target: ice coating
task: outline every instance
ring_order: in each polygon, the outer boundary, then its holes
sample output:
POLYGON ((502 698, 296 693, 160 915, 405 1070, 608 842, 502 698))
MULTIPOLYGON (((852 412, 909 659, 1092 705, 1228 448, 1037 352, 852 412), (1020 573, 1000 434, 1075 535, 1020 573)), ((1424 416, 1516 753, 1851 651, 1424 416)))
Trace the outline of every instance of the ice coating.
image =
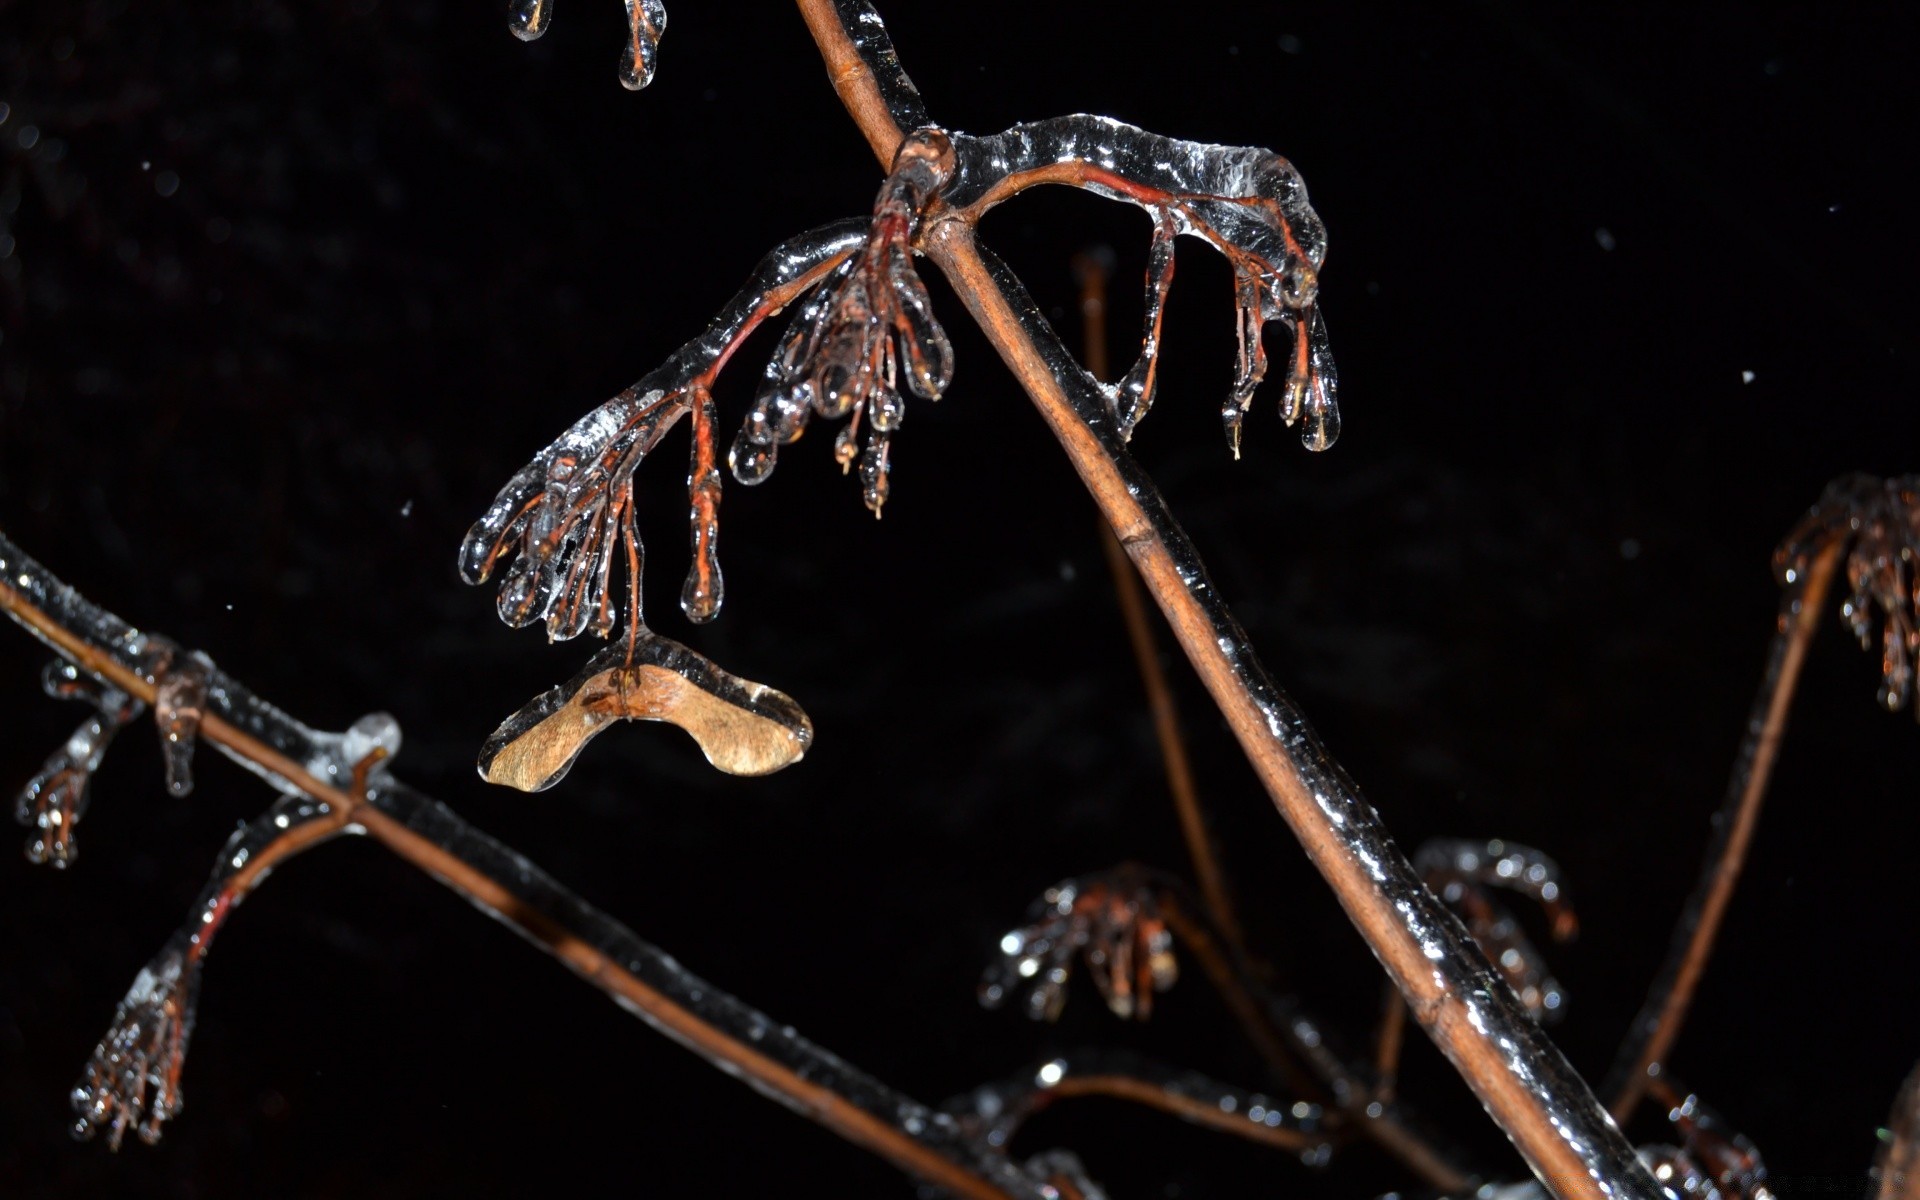
POLYGON ((1657 1094, 1667 1106, 1666 1117, 1680 1144, 1655 1144, 1641 1147, 1639 1154, 1657 1179, 1675 1195, 1686 1200, 1772 1200, 1775 1194, 1768 1183, 1768 1171, 1757 1148, 1748 1138, 1733 1129, 1694 1095, 1669 1077, 1657 1094))
POLYGON ((83 1140, 104 1132, 110 1149, 118 1150, 129 1128, 150 1145, 159 1140, 162 1123, 175 1117, 183 1106, 180 1081, 194 1025, 202 965, 220 926, 270 870, 273 850, 283 848, 278 858, 309 848, 320 840, 302 836, 303 827, 331 815, 325 805, 303 796, 281 798, 260 817, 241 826, 227 842, 189 918, 138 976, 119 1006, 108 1031, 94 1051, 70 1098, 77 1118, 72 1132, 83 1140))
POLYGON ((52 754, 16 798, 16 821, 30 829, 24 852, 29 861, 64 869, 77 857, 76 828, 89 803, 92 778, 117 732, 142 714, 146 706, 119 689, 95 681, 64 660, 54 660, 43 669, 43 688, 51 698, 84 700, 94 710, 52 754))
POLYGON ((757 325, 804 291, 866 242, 866 222, 846 220, 785 242, 761 261, 744 286, 700 336, 682 346, 665 364, 575 423, 512 478, 468 534, 460 551, 460 570, 468 583, 484 583, 503 560, 513 558, 499 589, 501 619, 516 628, 544 620, 551 640, 570 639, 588 630, 611 637, 619 616, 610 583, 616 557, 625 557, 629 629, 644 629, 639 583, 645 555, 635 524, 632 473, 682 417, 691 415, 694 428, 690 499, 694 557, 682 603, 692 620, 712 619, 722 602, 716 543, 720 480, 713 463, 714 415, 709 384, 730 353, 757 325))
MULTIPOLYGON (((1301 423, 1303 444, 1316 451, 1330 447, 1338 436, 1337 379, 1317 298, 1317 280, 1327 250, 1323 225, 1310 205, 1299 173, 1286 159, 1262 148, 1221 146, 1164 137, 1106 117, 1079 114, 1019 125, 989 136, 954 135, 957 170, 943 197, 948 205, 974 216, 1031 185, 1064 184, 1144 207, 1155 219, 1155 255, 1161 254, 1162 229, 1206 240, 1227 258, 1234 271, 1238 349, 1234 384, 1221 414, 1237 456, 1242 419, 1268 366, 1261 333, 1268 322, 1280 321, 1292 334, 1280 411, 1287 424, 1301 423)), ((1149 265, 1149 331, 1143 345, 1143 359, 1157 354, 1157 307, 1164 297, 1165 280, 1149 265)), ((1126 435, 1140 414, 1122 391, 1111 398, 1126 435)))
POLYGON ((1171 1068, 1125 1051, 1084 1050, 1047 1059, 1000 1082, 984 1084, 949 1101, 943 1108, 956 1118, 969 1137, 997 1150, 1007 1147, 1027 1120, 1044 1108, 1064 1098, 1093 1095, 1111 1096, 1157 1108, 1187 1121, 1292 1150, 1312 1166, 1325 1163, 1332 1147, 1321 1131, 1326 1114, 1319 1104, 1281 1100, 1221 1083, 1198 1072, 1171 1068))
POLYGON ((1525 1097, 1531 1119, 1550 1131, 1557 1150, 1606 1195, 1656 1200, 1664 1195, 1584 1082, 1485 961, 1462 923, 1428 890, 1343 770, 1328 756, 1302 714, 1266 674, 1246 636, 1213 587, 1191 542, 1173 519, 1152 480, 1127 454, 1098 385, 1062 344, 1018 278, 985 247, 975 247, 991 279, 1109 465, 1141 508, 1151 540, 1165 548, 1191 599, 1209 625, 1201 642, 1220 647, 1239 688, 1258 712, 1266 730, 1296 765, 1298 786, 1313 798, 1329 829, 1322 871, 1350 871, 1367 879, 1385 908, 1396 913, 1402 923, 1392 934, 1396 954, 1414 947, 1423 966, 1421 976, 1395 974, 1395 981, 1417 998, 1430 1017, 1441 1015, 1499 1052, 1501 1069, 1513 1092, 1525 1097))
POLYGON ((1577 936, 1577 918, 1566 898, 1560 868, 1551 858, 1529 847, 1500 840, 1433 839, 1422 845, 1414 857, 1414 868, 1441 900, 1457 912, 1484 953, 1506 979, 1523 1006, 1537 1020, 1552 1022, 1564 1015, 1565 993, 1548 969, 1543 958, 1506 907, 1491 896, 1492 889, 1510 890, 1536 900, 1546 911, 1554 941, 1565 942, 1577 936))
POLYGON ((599 652, 575 678, 541 695, 503 722, 482 746, 478 766, 482 779, 528 792, 546 790, 565 776, 589 740, 620 720, 665 721, 688 731, 712 765, 730 774, 762 776, 799 761, 812 741, 812 725, 801 707, 784 693, 728 673, 680 643, 648 632, 599 652))
MULTIPOLYGON (((1846 571, 1850 592, 1842 607, 1842 618, 1864 649, 1872 649, 1876 614, 1879 619, 1882 679, 1878 699, 1890 711, 1898 711, 1912 701, 1916 663, 1920 661, 1920 475, 1883 479, 1862 473, 1835 480, 1775 553, 1774 567, 1783 585, 1791 589, 1806 576, 1812 557, 1837 539, 1847 541, 1846 571)), ((1915 717, 1920 721, 1920 704, 1914 705, 1915 717)))
POLYGON ((999 1008, 1017 993, 1025 993, 1025 1013, 1034 1020, 1056 1020, 1063 1009, 1074 960, 1083 958, 1109 1009, 1122 1019, 1150 1017, 1153 994, 1168 990, 1179 977, 1172 938, 1151 886, 1138 871, 1123 869, 1064 881, 1050 888, 1030 907, 1024 924, 1001 937, 998 955, 985 971, 977 993, 984 1007, 999 1008))
POLYGON ((762 483, 774 468, 779 448, 800 438, 811 415, 848 421, 835 441, 835 454, 844 471, 853 464, 855 431, 866 418, 866 446, 860 458, 863 499, 877 518, 889 493, 890 440, 906 413, 901 388, 924 399, 937 400, 952 380, 953 356, 949 341, 932 313, 931 300, 915 268, 912 247, 922 212, 952 173, 952 143, 941 130, 919 130, 904 142, 876 199, 866 244, 842 265, 794 319, 769 365, 759 393, 728 454, 735 478, 748 485, 762 483))
MULTIPOLYGON (((959 1173, 985 1179, 1016 1200, 1043 1200, 1049 1193, 1017 1164, 961 1134, 958 1121, 896 1091, 687 970, 678 961, 576 895, 521 854, 465 822, 454 811, 386 774, 386 761, 349 760, 351 753, 398 745, 398 726, 380 713, 356 723, 357 732, 331 733, 310 728, 216 669, 209 680, 208 712, 294 762, 321 783, 346 788, 360 767, 366 803, 406 832, 498 886, 509 901, 497 907, 471 892, 466 898, 547 953, 581 947, 607 965, 588 978, 646 1023, 723 1069, 736 1073, 738 1057, 750 1053, 776 1064, 808 1090, 774 1097, 808 1118, 833 1125, 832 1106, 859 1113, 959 1173), (650 998, 643 1005, 614 987, 607 976, 617 972, 650 998), (713 1036, 694 1039, 685 1033, 687 1020, 696 1020, 713 1036)), ((49 626, 130 673, 145 674, 154 640, 67 586, 0 533, 0 600, 8 615, 57 652, 67 643, 48 637, 49 626)), ((184 1036, 191 1007, 173 1002, 179 984, 190 984, 186 950, 169 943, 181 956, 177 973, 166 951, 129 992, 127 1037, 108 1039, 130 1051, 141 1049, 147 1088, 138 1111, 107 1091, 99 1123, 87 1122, 89 1129, 126 1129, 152 1117, 154 1049, 167 1053, 176 1032, 184 1036), (171 1012, 182 1018, 175 1027, 154 1022, 171 1012)), ((215 748, 284 793, 290 804, 313 804, 312 820, 280 831, 277 818, 286 814, 291 827, 298 809, 271 809, 264 824, 288 837, 329 816, 296 781, 220 743, 215 748)), ((255 821, 222 854, 227 865, 242 857, 255 885, 276 838, 255 821)), ((123 1072, 96 1074, 103 1082, 126 1077, 123 1072)), ((86 1112, 93 1112, 94 1092, 87 1091, 86 1112)), ((209 912, 202 900, 194 920, 209 912)), ((119 1066, 134 1065, 123 1051, 119 1066)))
POLYGON ((661 0, 624 0, 629 28, 628 42, 620 61, 620 79, 623 86, 634 91, 645 88, 653 79, 657 67, 658 43, 665 30, 667 15, 661 0))
POLYGON ((190 653, 165 653, 156 672, 156 696, 153 709, 161 744, 167 789, 174 797, 183 797, 191 793, 193 786, 192 759, 206 705, 207 693, 214 665, 206 655, 197 651, 190 653))

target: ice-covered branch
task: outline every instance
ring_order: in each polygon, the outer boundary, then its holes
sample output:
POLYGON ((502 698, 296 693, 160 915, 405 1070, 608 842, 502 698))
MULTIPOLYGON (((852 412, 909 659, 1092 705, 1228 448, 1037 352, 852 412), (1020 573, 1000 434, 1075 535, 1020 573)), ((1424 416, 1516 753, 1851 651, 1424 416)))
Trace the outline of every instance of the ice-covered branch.
MULTIPOLYGON (((1044 1184, 1000 1154, 967 1138, 954 1120, 900 1094, 705 981, 572 892, 511 848, 472 827, 450 809, 380 771, 376 752, 398 745, 391 718, 371 718, 340 734, 314 730, 256 696, 217 667, 208 674, 199 738, 290 797, 231 842, 194 918, 136 981, 76 1096, 89 1129, 104 1129, 110 1138, 154 1128, 177 1109, 180 1060, 190 1029, 195 968, 212 928, 273 862, 320 839, 300 832, 362 831, 556 958, 653 1027, 787 1106, 954 1195, 983 1198, 1042 1197, 1044 1184)), ((84 675, 144 703, 155 697, 152 649, 161 642, 90 602, 0 535, 0 609, 84 675)))

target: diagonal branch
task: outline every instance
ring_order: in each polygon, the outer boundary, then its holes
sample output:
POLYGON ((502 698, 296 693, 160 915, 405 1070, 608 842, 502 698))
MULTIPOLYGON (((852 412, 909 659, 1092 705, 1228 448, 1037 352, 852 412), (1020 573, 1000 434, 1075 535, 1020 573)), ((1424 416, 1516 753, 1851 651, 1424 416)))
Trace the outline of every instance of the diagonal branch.
POLYGON ((1714 833, 1698 880, 1677 921, 1668 954, 1617 1055, 1606 1090, 1613 1096, 1609 1106, 1616 1120, 1626 1122, 1661 1069, 1683 1025, 1687 1011, 1704 972, 1752 842, 1803 665, 1844 546, 1838 540, 1819 551, 1798 577, 1788 580, 1766 666, 1722 805, 1713 818, 1714 833))
MULTIPOLYGON (((1459 923, 1422 884, 1371 808, 1324 750, 1298 710, 1269 679, 1147 475, 1129 459, 1096 385, 1060 344, 1014 275, 976 246, 969 223, 949 218, 924 231, 922 250, 937 263, 1042 413, 1139 570, 1279 810, 1426 1028, 1546 1185, 1565 1200, 1625 1196, 1654 1200, 1663 1194, 1586 1085, 1547 1038, 1531 1022, 1459 923)), ((875 83, 900 73, 889 48, 877 49, 878 18, 860 0, 798 0, 837 89, 884 165, 902 141, 901 113, 889 101, 912 85, 875 83)))
MULTIPOLYGON (((554 957, 644 1021, 721 1069, 916 1177, 958 1196, 991 1200, 1041 1196, 1038 1185, 1018 1167, 965 1138, 952 1119, 895 1091, 696 976, 505 845, 468 824, 448 807, 383 774, 370 784, 352 732, 340 734, 312 730, 217 669, 212 669, 198 737, 282 792, 323 805, 325 820, 302 826, 301 842, 273 842, 277 854, 303 847, 315 836, 355 827, 554 957)), ((87 675, 149 705, 157 693, 151 653, 158 640, 92 604, 0 535, 0 610, 87 675)), ((250 887, 271 859, 261 857, 209 893, 215 903, 226 889, 250 887)), ((162 989, 143 992, 164 1001, 162 989)))

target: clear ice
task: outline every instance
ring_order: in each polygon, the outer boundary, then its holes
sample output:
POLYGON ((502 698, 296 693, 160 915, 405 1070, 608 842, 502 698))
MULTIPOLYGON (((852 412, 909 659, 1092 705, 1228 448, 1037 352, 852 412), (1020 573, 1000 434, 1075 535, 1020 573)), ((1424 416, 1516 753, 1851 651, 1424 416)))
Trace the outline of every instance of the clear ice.
POLYGON ((801 707, 784 693, 729 673, 680 643, 648 632, 601 651, 571 680, 541 695, 506 720, 483 745, 477 769, 485 780, 531 792, 548 789, 565 776, 589 740, 620 720, 664 721, 690 733, 711 764, 733 775, 763 775, 798 762, 812 742, 812 725, 801 707))
POLYGON ((184 934, 176 934, 155 959, 140 971, 118 1009, 106 1035, 97 1046, 70 1098, 77 1117, 72 1132, 83 1140, 105 1131, 109 1148, 117 1151, 130 1127, 149 1145, 159 1141, 162 1123, 179 1113, 182 1103, 179 1081, 193 1025, 199 980, 199 961, 184 934))
MULTIPOLYGON (((628 37, 619 62, 619 75, 622 85, 630 90, 639 90, 651 83, 657 67, 659 41, 666 28, 667 14, 661 0, 624 0, 628 26, 628 37)), ((524 41, 536 40, 546 33, 550 19, 552 0, 508 0, 508 26, 513 35, 524 41)))
MULTIPOLYGON (((1813 558, 1837 539, 1849 540, 1845 563, 1849 593, 1842 607, 1842 618, 1864 649, 1872 649, 1876 614, 1880 623, 1881 681, 1878 697, 1883 706, 1893 712, 1907 706, 1913 697, 1916 662, 1920 662, 1920 475, 1884 479, 1856 473, 1835 481, 1775 553, 1774 568, 1784 586, 1795 588, 1805 579, 1813 558)), ((1920 721, 1920 704, 1915 704, 1915 717, 1920 721)))
POLYGON ((187 653, 169 650, 164 653, 162 665, 156 668, 154 715, 161 743, 167 788, 174 797, 185 797, 193 790, 192 760, 202 719, 206 708, 208 688, 214 665, 206 655, 197 651, 187 653))
POLYGON ((84 1140, 105 1131, 109 1147, 117 1152, 129 1128, 150 1145, 160 1140, 162 1123, 176 1116, 183 1106, 180 1081, 194 1025, 202 965, 220 926, 268 872, 273 860, 259 861, 283 846, 282 857, 318 844, 295 833, 305 824, 330 814, 329 807, 306 796, 281 797, 261 816, 241 826, 225 845, 189 918, 138 976, 119 1006, 109 1030, 96 1047, 70 1097, 77 1118, 72 1132, 84 1140))
POLYGON ((1542 905, 1549 919, 1550 932, 1556 941, 1567 942, 1577 935, 1578 921, 1566 897, 1560 868, 1552 859, 1529 847, 1500 840, 1433 839, 1423 845, 1413 859, 1415 869, 1438 897, 1461 917, 1476 942, 1510 986, 1528 1014, 1538 1021, 1552 1022, 1564 1014, 1565 993, 1510 911, 1491 895, 1494 888, 1526 895, 1542 905))
POLYGON ((54 751, 16 799, 16 819, 31 830, 24 850, 28 860, 62 869, 77 857, 76 828, 89 803, 92 777, 117 731, 138 718, 146 706, 118 689, 99 683, 65 660, 54 660, 43 669, 43 687, 50 697, 85 701, 94 709, 62 746, 54 751))

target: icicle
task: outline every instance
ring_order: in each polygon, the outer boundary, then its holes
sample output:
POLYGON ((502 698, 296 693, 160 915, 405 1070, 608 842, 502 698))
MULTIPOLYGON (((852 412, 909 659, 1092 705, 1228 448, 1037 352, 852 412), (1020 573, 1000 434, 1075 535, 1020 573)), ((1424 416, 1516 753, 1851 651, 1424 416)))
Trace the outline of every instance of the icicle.
POLYGON ((175 653, 160 671, 156 686, 154 713, 162 747, 167 789, 174 797, 185 797, 193 789, 192 758, 205 708, 213 663, 203 652, 195 651, 188 654, 175 653))
POLYGON ((865 414, 868 432, 864 455, 853 446, 851 424, 835 437, 834 453, 844 472, 859 454, 864 503, 878 516, 890 492, 889 438, 905 418, 901 386, 917 397, 936 401, 952 381, 953 357, 949 340, 933 315, 930 298, 913 264, 911 246, 921 212, 946 181, 952 166, 951 141, 941 130, 919 130, 904 143, 876 199, 865 245, 824 283, 796 316, 767 368, 757 400, 734 443, 729 458, 735 477, 744 483, 758 483, 771 472, 778 446, 795 441, 805 429, 808 403, 816 416, 858 423, 865 414))
POLYGON ((598 653, 574 679, 539 696, 508 719, 484 743, 477 768, 485 780, 531 792, 547 789, 563 778, 588 741, 620 720, 666 721, 688 731, 712 765, 731 774, 762 776, 801 760, 812 739, 812 724, 794 700, 771 688, 735 676, 678 642, 645 631, 598 653))
POLYGON ((1151 888, 1127 868, 1066 881, 1048 889, 1029 910, 1026 924, 1002 936, 999 956, 983 974, 978 994, 983 1007, 998 1008, 1016 991, 1025 991, 1027 1015, 1034 1020, 1056 1020, 1063 1008, 1074 958, 1084 957, 1109 1008, 1120 1018, 1148 1019, 1153 994, 1168 990, 1179 977, 1170 934, 1151 888))
POLYGON ((661 0, 625 0, 629 26, 629 42, 620 62, 620 77, 623 87, 635 91, 645 88, 653 79, 657 64, 658 42, 665 30, 667 15, 661 0))

